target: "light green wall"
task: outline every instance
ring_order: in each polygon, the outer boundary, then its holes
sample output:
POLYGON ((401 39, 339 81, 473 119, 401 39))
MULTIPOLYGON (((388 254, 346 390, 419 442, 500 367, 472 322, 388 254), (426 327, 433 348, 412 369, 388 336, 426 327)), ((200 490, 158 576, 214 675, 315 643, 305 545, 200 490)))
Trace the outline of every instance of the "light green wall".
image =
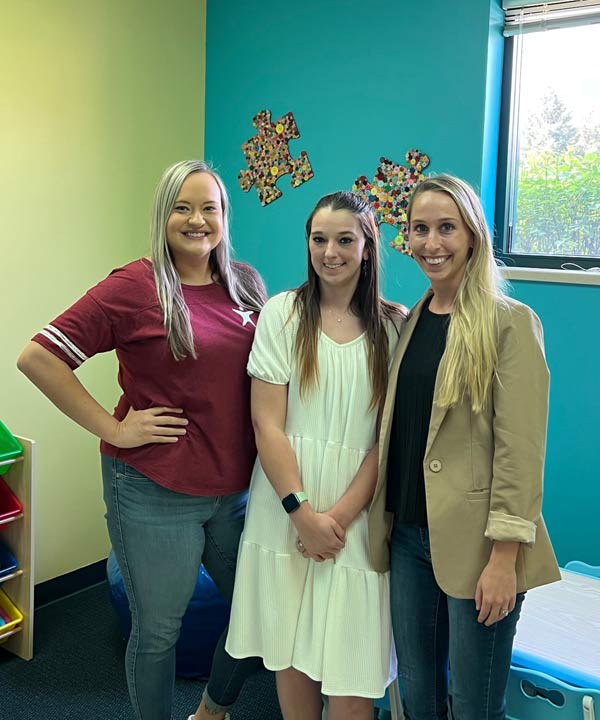
MULTIPOLYGON (((36 582, 47 580, 106 557, 108 544, 104 523, 96 439, 66 420, 15 368, 16 356, 32 335, 114 267, 146 253, 149 210, 153 188, 163 168, 176 160, 203 155, 204 129, 205 0, 108 0, 96 3, 77 0, 23 0, 3 7, 0 28, 0 175, 2 347, 0 353, 0 418, 15 432, 38 441, 38 468, 36 490, 36 582)), ((83 383, 110 410, 118 397, 115 358, 99 356, 78 371, 83 383)))

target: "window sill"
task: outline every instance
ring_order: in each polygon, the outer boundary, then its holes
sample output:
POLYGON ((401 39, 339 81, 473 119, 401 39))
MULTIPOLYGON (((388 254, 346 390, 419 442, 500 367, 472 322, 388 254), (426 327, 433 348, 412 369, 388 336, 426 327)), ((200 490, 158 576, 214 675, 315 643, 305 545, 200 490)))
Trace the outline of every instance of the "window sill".
POLYGON ((513 267, 500 267, 503 277, 508 280, 574 284, 595 285, 600 285, 600 272, 556 269, 536 268, 521 267, 517 268, 513 267))

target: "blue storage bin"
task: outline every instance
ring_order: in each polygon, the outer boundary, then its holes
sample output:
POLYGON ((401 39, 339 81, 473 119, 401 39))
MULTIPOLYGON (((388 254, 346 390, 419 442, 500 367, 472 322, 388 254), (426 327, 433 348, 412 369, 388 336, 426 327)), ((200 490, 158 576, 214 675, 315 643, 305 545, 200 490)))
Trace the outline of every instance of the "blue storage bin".
POLYGON ((4 544, 0 542, 0 580, 5 577, 15 572, 18 568, 18 562, 14 556, 4 544))

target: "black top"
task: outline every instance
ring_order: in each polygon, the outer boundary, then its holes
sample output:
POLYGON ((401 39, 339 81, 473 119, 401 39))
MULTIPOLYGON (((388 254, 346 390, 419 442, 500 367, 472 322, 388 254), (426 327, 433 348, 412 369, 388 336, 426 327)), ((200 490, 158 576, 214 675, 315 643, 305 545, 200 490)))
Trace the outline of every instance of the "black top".
POLYGON ((395 521, 425 527, 427 526, 427 516, 423 466, 430 421, 436 377, 440 361, 444 351, 450 314, 433 314, 429 309, 429 300, 423 308, 405 352, 399 369, 388 456, 387 509, 394 513, 395 521))

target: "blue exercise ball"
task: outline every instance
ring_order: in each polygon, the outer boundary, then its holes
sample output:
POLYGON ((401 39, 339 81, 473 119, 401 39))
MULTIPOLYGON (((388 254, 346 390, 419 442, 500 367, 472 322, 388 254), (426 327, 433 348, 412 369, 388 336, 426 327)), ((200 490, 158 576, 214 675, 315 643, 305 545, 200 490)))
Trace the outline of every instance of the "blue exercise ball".
MULTIPOLYGON (((197 581, 194 592, 182 621, 181 631, 176 647, 176 672, 178 676, 206 678, 209 676, 214 652, 218 640, 229 621, 230 608, 217 589, 212 579, 201 564, 199 569, 197 581)), ((107 574, 111 602, 118 616, 124 638, 128 639, 131 629, 131 617, 121 572, 112 549, 107 560, 107 574)))

